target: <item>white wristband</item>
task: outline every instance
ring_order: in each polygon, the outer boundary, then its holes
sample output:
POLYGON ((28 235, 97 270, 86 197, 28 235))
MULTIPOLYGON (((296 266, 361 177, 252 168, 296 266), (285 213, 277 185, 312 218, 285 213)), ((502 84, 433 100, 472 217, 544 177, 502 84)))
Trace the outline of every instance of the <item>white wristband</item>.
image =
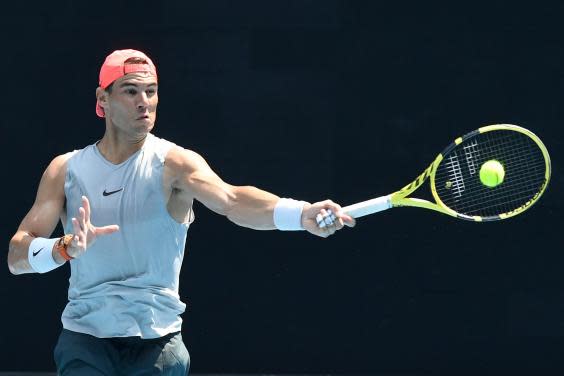
POLYGON ((53 239, 41 238, 39 237, 34 239, 31 243, 29 247, 28 254, 28 260, 33 270, 39 273, 45 273, 54 269, 62 265, 63 264, 59 264, 53 259, 52 252, 54 245, 59 239, 55 238, 53 239))
POLYGON ((273 217, 276 228, 283 231, 290 231, 305 230, 302 226, 301 219, 303 207, 306 203, 305 201, 298 201, 293 199, 281 198, 277 203, 274 210, 273 217))

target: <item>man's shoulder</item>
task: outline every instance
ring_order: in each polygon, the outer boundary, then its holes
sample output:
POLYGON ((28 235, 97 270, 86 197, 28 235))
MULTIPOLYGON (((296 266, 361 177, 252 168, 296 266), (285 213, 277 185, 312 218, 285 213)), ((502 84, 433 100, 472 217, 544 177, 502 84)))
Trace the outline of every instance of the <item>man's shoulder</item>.
POLYGON ((75 153, 75 151, 69 152, 59 155, 52 159, 52 160, 45 171, 45 176, 49 178, 58 179, 62 178, 66 174, 68 162, 72 157, 75 153))
POLYGON ((194 151, 177 145, 172 146, 166 156, 165 162, 165 166, 172 168, 173 170, 184 171, 184 172, 197 169, 202 163, 206 163, 204 159, 201 155, 194 151))
POLYGON ((202 156, 197 152, 193 150, 174 144, 170 147, 169 154, 171 157, 180 158, 186 158, 190 159, 195 158, 202 158, 202 156))
POLYGON ((93 145, 89 145, 81 149, 75 149, 62 154, 56 156, 50 163, 49 168, 66 170, 68 166, 71 161, 76 159, 78 156, 82 155, 86 152, 92 151, 93 145))
POLYGON ((63 154, 61 154, 57 156, 51 161, 51 165, 55 166, 56 167, 65 167, 68 162, 78 151, 79 150, 75 150, 73 151, 67 152, 63 154))
POLYGON ((75 149, 71 151, 67 152, 56 157, 56 159, 58 158, 62 161, 66 162, 67 163, 72 160, 75 159, 80 156, 85 156, 83 155, 95 152, 93 151, 94 145, 89 145, 80 149, 75 149))

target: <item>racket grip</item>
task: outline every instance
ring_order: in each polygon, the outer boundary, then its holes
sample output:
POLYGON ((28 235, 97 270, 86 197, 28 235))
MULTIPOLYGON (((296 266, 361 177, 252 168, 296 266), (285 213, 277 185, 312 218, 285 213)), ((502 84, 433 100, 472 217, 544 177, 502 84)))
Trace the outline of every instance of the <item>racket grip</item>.
POLYGON ((348 206, 342 208, 342 210, 345 214, 349 215, 354 218, 362 217, 367 215, 386 210, 392 207, 390 197, 390 195, 387 195, 358 203, 348 206))

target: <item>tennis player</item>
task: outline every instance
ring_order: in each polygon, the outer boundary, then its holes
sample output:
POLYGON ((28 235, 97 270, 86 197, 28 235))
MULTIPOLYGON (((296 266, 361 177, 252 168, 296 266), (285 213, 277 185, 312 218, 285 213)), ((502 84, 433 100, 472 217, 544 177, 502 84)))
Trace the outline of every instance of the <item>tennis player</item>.
POLYGON ((144 53, 133 50, 118 50, 107 56, 101 68, 99 86, 96 91, 96 114, 105 119, 105 132, 102 139, 87 147, 55 157, 43 174, 34 204, 21 223, 9 246, 8 263, 12 274, 45 273, 69 262, 71 270, 67 304, 62 314, 63 328, 54 352, 59 375, 86 375, 147 374, 184 375, 188 373, 190 358, 181 336, 181 316, 185 307, 178 294, 180 272, 189 225, 194 221, 193 200, 197 200, 216 213, 223 215, 238 225, 259 230, 303 230, 325 238, 346 225, 354 226, 354 219, 340 212, 340 206, 328 200, 312 204, 275 195, 251 186, 233 186, 223 181, 198 154, 153 135, 158 99, 158 83, 155 65, 144 53), (59 238, 49 238, 61 219, 66 235, 59 238), (320 219, 325 226, 317 226, 320 219))

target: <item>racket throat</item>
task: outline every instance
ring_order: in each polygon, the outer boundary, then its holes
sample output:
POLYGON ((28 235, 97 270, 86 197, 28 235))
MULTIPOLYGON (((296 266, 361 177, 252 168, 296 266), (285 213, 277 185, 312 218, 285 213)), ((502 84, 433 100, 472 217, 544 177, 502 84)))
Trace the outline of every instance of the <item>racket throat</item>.
POLYGON ((449 209, 440 206, 434 203, 424 199, 414 198, 404 198, 396 201, 392 200, 392 207, 414 207, 428 209, 432 210, 446 214, 456 217, 456 213, 449 209))

